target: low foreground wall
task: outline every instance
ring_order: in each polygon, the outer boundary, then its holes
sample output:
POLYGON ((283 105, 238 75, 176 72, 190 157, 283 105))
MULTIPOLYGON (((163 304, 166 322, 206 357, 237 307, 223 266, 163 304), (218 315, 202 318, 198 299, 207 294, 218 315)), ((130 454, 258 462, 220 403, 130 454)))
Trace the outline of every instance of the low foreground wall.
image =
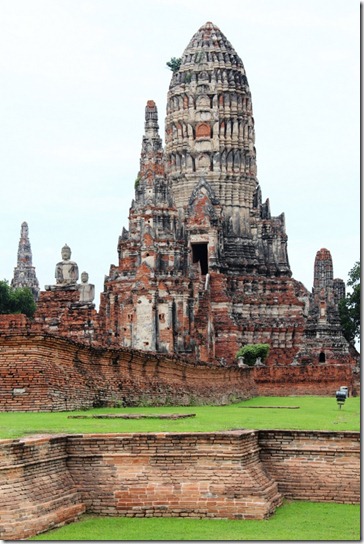
POLYGON ((306 500, 319 502, 324 501, 330 501, 340 503, 359 503, 360 491, 360 433, 356 432, 305 431, 276 430, 259 431, 259 445, 261 449, 260 457, 264 467, 272 478, 278 483, 278 489, 287 499, 306 500))
POLYGON ((83 502, 67 466, 67 436, 52 437, 48 436, 41 438, 30 438, 18 440, 0 440, 0 539, 14 540, 27 538, 54 527, 74 520, 87 509, 83 502))
POLYGON ((0 441, 0 538, 10 540, 23 539, 76 519, 83 512, 105 515, 141 517, 169 516, 244 519, 261 519, 267 517, 281 504, 282 498, 358 503, 360 495, 359 462, 359 432, 265 431, 241 430, 216 433, 162 433, 40 436, 25 439, 0 441))

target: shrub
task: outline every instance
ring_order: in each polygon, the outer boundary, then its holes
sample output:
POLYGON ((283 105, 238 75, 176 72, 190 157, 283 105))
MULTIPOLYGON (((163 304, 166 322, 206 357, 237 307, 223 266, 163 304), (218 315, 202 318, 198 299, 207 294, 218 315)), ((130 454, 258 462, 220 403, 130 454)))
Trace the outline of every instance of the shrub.
POLYGON ((28 287, 20 288, 14 288, 10 287, 7 281, 5 280, 0 281, 0 314, 14 314, 23 313, 28 317, 32 317, 36 309, 36 305, 31 291, 28 287))
POLYGON ((268 344, 250 344, 244 346, 238 350, 236 354, 236 358, 243 357, 244 359, 244 363, 250 366, 254 365, 257 359, 260 358, 263 364, 267 358, 269 353, 270 345, 268 344))
POLYGON ((181 65, 182 59, 180 58, 172 57, 166 64, 170 69, 174 73, 178 71, 181 65))

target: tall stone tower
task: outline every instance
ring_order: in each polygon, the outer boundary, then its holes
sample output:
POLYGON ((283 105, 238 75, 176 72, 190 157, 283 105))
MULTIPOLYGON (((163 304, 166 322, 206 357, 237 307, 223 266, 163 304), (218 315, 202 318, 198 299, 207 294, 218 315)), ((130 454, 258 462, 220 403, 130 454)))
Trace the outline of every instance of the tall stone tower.
POLYGON ((157 109, 153 100, 147 101, 139 171, 129 215, 129 230, 124 228, 118 242, 118 263, 105 278, 99 313, 99 341, 112 346, 125 346, 137 349, 182 354, 195 360, 224 364, 234 361, 237 350, 243 345, 268 342, 271 346, 269 364, 300 364, 301 355, 307 359, 306 345, 310 344, 315 353, 323 351, 336 360, 348 350, 335 324, 341 347, 336 352, 328 349, 329 340, 321 347, 315 309, 324 299, 330 315, 334 316, 341 284, 331 278, 328 264, 324 265, 326 278, 322 296, 317 294, 320 272, 315 273, 315 288, 312 296, 301 283, 292 278, 288 258, 284 214, 272 218, 268 199, 263 203, 257 176, 254 125, 251 96, 243 63, 220 29, 209 21, 193 36, 172 76, 168 94, 164 151, 159 133, 157 109))
POLYGON ((195 244, 204 243, 197 237, 191 239, 193 251, 206 252, 208 264, 225 273, 256 273, 271 276, 291 275, 287 254, 287 237, 285 231, 284 215, 272 219, 269 208, 269 200, 262 204, 261 191, 257 178, 254 122, 251 95, 243 63, 230 43, 216 25, 208 21, 193 37, 183 53, 179 70, 174 72, 170 85, 168 95, 166 125, 166 170, 175 204, 181 221, 191 215, 194 203, 205 194, 212 213, 219 216, 221 223, 219 246, 214 249, 209 244, 205 247, 194 248, 195 244))
POLYGON ((14 275, 10 285, 14 288, 27 287, 31 289, 35 301, 38 300, 40 288, 38 280, 36 276, 35 268, 32 264, 32 256, 31 245, 29 239, 29 231, 27 222, 23 222, 21 226, 21 231, 17 257, 17 265, 14 269, 14 275))

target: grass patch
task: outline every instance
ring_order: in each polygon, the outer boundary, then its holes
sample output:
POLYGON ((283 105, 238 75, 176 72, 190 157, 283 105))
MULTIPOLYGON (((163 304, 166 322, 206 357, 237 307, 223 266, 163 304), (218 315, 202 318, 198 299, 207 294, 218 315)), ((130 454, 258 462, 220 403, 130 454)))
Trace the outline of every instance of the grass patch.
POLYGON ((310 430, 349 430, 360 431, 360 397, 352 397, 348 398, 340 411, 334 397, 305 396, 307 397, 259 397, 235 404, 224 406, 180 406, 121 408, 100 408, 87 411, 57 412, 0 412, 0 438, 19 438, 28 434, 59 433, 77 434, 82 433, 159 432, 209 432, 233 429, 287 429, 310 430), (156 419, 125 420, 120 418, 96 419, 69 419, 68 415, 117 414, 135 413, 144 414, 156 414, 171 413, 171 412, 184 414, 194 412, 197 417, 172 420, 156 419), (268 406, 257 410, 242 410, 241 406, 268 406), (299 406, 300 409, 286 410, 280 408, 284 406, 299 406))
POLYGON ((260 540, 264 541, 285 540, 297 541, 310 540, 360 540, 360 505, 354 505, 323 503, 312 503, 304 501, 286 501, 269 520, 227 520, 164 518, 135 518, 83 516, 80 521, 31 538, 30 540, 112 540, 116 541, 133 540, 172 540, 226 540, 260 540))

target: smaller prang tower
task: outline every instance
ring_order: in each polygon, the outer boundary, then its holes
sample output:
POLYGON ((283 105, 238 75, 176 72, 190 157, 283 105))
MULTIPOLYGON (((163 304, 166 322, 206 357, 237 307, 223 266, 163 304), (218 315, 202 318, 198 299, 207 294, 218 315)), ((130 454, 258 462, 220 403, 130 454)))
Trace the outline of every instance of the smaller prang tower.
POLYGON ((310 362, 326 363, 327 360, 334 360, 339 359, 343 361, 350 356, 350 347, 343 335, 342 330, 338 307, 339 301, 345 297, 345 284, 343 280, 338 278, 334 279, 332 255, 329 250, 325 248, 321 248, 316 254, 314 266, 314 271, 313 288, 309 298, 309 306, 308 317, 305 329, 305 341, 300 352, 301 359, 310 362))
POLYGON ((31 289, 35 301, 38 301, 40 289, 38 280, 36 276, 35 268, 32 264, 32 256, 31 245, 29 239, 29 231, 27 222, 23 222, 21 226, 21 232, 17 256, 17 265, 14 269, 14 275, 11 283, 11 287, 16 288, 20 288, 27 287, 31 289))

